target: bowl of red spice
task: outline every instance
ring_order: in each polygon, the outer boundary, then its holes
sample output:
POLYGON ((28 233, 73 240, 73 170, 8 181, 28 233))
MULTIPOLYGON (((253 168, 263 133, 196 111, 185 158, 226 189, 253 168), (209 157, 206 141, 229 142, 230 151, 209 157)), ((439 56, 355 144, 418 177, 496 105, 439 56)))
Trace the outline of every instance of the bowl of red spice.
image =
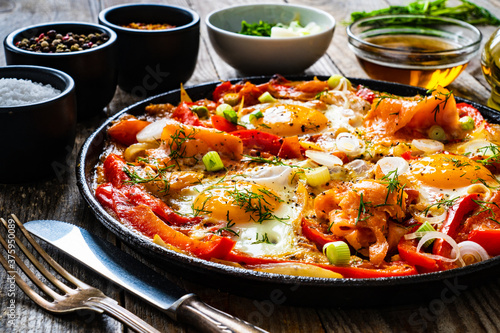
POLYGON ((172 89, 179 88, 180 84, 186 82, 191 76, 195 69, 199 47, 199 35, 200 19, 197 13, 187 8, 160 4, 141 4, 126 4, 107 8, 100 12, 98 17, 99 23, 111 29, 117 33, 118 54, 117 61, 119 69, 118 78, 118 84, 120 88, 138 97, 152 96, 172 89))
POLYGON ((78 119, 85 119, 100 113, 104 115, 103 109, 107 106, 114 96, 117 84, 116 47, 116 35, 114 31, 98 24, 79 22, 49 22, 30 26, 18 29, 10 33, 4 40, 5 57, 7 65, 30 65, 43 66, 58 69, 68 74, 74 79, 77 100, 78 119))

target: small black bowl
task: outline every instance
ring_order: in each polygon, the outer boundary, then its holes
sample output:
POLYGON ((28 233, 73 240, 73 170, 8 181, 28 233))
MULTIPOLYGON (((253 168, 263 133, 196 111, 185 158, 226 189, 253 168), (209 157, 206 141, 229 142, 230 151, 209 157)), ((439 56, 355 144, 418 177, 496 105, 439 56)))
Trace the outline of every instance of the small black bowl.
POLYGON ((0 68, 0 78, 8 78, 28 80, 46 85, 47 84, 60 91, 58 95, 44 101, 18 106, 0 106, 0 149, 2 156, 0 163, 0 183, 22 183, 55 176, 62 177, 61 173, 70 168, 65 158, 71 153, 75 141, 77 117, 74 80, 64 72, 51 68, 36 66, 7 66, 0 68))
POLYGON ((12 32, 4 40, 5 57, 7 65, 36 65, 54 68, 66 72, 74 79, 77 99, 78 119, 85 119, 102 112, 104 107, 111 101, 115 93, 117 84, 116 47, 116 34, 112 30, 97 24, 78 22, 55 22, 40 24, 22 28, 12 32), (80 34, 101 33, 106 33, 110 36, 108 41, 97 47, 79 51, 59 53, 43 53, 20 49, 15 44, 23 39, 38 36, 42 33, 47 33, 51 28, 64 35, 69 32, 80 34))
POLYGON ((150 96, 176 88, 190 78, 195 69, 199 47, 199 35, 200 19, 197 13, 189 9, 173 6, 157 4, 127 4, 112 7, 105 9, 99 13, 99 23, 112 29, 118 34, 118 56, 117 61, 119 66, 118 83, 120 88, 138 97, 150 96), (174 28, 159 30, 141 30, 122 27, 134 22, 153 24, 167 24, 174 25, 174 28))

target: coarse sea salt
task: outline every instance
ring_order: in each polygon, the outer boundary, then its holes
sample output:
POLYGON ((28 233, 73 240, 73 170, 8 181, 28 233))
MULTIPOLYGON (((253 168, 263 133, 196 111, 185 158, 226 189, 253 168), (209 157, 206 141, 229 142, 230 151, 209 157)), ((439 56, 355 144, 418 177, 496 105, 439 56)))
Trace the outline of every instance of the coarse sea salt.
POLYGON ((0 107, 18 106, 37 103, 50 99, 60 94, 60 90, 53 88, 51 85, 34 82, 30 80, 10 78, 0 78, 0 107))

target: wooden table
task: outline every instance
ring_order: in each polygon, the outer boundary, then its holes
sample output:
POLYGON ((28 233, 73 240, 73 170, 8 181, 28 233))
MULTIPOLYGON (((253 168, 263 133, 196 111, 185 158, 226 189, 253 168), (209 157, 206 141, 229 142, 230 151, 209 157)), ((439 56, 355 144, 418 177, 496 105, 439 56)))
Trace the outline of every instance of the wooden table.
MULTIPOLYGON (((199 294, 208 304, 246 320, 258 319, 261 327, 272 332, 414 332, 430 331, 451 332, 491 332, 500 330, 500 280, 494 275, 475 288, 457 289, 451 298, 437 295, 435 299, 427 303, 367 308, 334 308, 295 307, 247 299, 168 276, 189 291, 199 294)), ((28 184, 0 185, 0 216, 6 217, 13 212, 23 221, 38 219, 59 219, 85 227, 128 251, 133 252, 114 238, 96 219, 80 195, 76 185, 74 168, 77 152, 85 139, 105 118, 104 116, 79 123, 76 143, 61 179, 28 184)), ((0 270, 0 332, 120 332, 128 329, 109 316, 85 312, 64 316, 55 316, 40 309, 17 288, 13 295, 8 294, 5 271, 0 270), (7 309, 10 299, 15 299, 14 318, 9 318, 7 309), (14 326, 8 326, 8 319, 13 319, 14 326)), ((98 12, 104 8, 120 3, 142 1, 110 0, 68 1, 62 0, 0 0, 0 9, 10 5, 12 9, 0 13, 0 41, 12 30, 28 25, 51 21, 78 21, 97 22, 98 12)), ((403 4, 411 1, 383 0, 287 0, 288 3, 308 5, 323 9, 331 13, 338 22, 334 37, 327 54, 305 72, 309 74, 328 75, 338 73, 351 77, 367 77, 358 65, 353 55, 348 49, 344 22, 352 11, 377 9, 393 4, 403 4)), ((202 20, 201 45, 197 67, 187 86, 209 81, 239 77, 239 73, 224 63, 215 53, 208 40, 204 20, 208 13, 214 9, 236 4, 260 2, 256 0, 184 0, 149 1, 189 7, 199 13, 202 20)), ((143 301, 129 294, 59 253, 45 246, 51 255, 76 276, 100 289, 157 328, 166 332, 194 332, 190 328, 177 324, 143 301)), ((489 95, 489 87, 483 77, 478 56, 450 87, 457 95, 485 104, 489 95)), ((107 111, 112 114, 135 102, 134 98, 118 89, 107 111)), ((500 17, 500 0, 478 0, 473 1, 500 17)), ((485 40, 491 35, 495 27, 481 27, 485 40)), ((6 65, 2 49, 0 53, 0 65, 6 65)), ((277 0, 267 2, 285 2, 277 0)))

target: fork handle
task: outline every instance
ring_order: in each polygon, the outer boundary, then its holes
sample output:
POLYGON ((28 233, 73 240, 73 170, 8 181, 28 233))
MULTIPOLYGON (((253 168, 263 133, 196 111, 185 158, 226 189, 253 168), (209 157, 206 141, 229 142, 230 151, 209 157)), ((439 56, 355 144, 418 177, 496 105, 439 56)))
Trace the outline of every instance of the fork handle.
POLYGON ((213 333, 217 332, 232 333, 266 333, 268 332, 238 318, 232 316, 226 313, 216 309, 208 305, 202 301, 195 294, 188 294, 179 300, 172 310, 175 310, 175 319, 191 325, 195 327, 200 331, 213 333))
POLYGON ((134 314, 118 304, 116 301, 108 297, 98 298, 93 297, 89 299, 86 303, 87 305, 92 306, 101 310, 105 312, 136 331, 142 333, 162 333, 156 329, 134 314))

